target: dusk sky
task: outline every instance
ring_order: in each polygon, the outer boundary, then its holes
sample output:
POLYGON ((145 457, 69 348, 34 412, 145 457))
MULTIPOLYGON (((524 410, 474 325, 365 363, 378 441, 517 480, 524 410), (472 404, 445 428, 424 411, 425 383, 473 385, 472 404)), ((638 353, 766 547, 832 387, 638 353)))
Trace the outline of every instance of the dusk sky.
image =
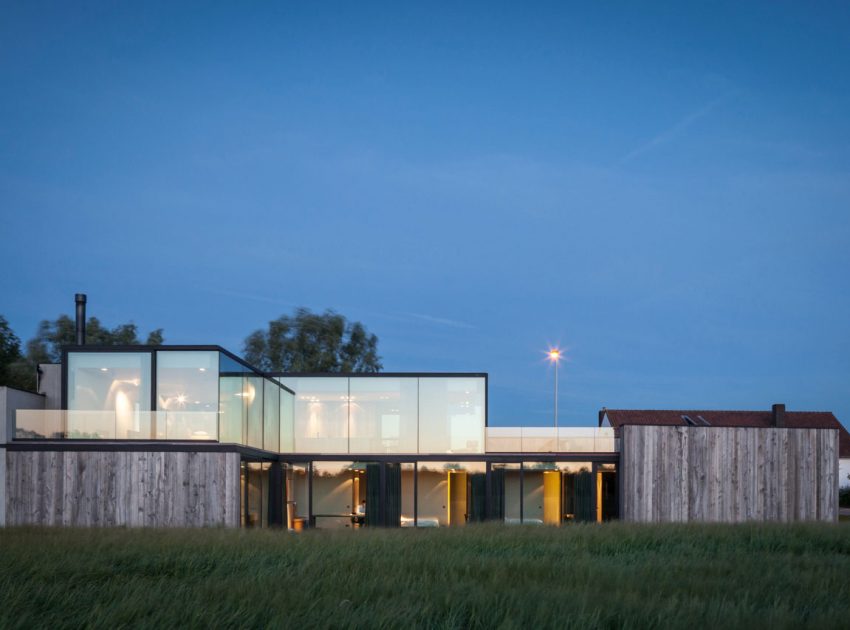
POLYGON ((793 410, 830 410, 850 424, 850 7, 849 3, 494 3, 399 6, 404 3, 201 4, 6 2, 0 20, 0 263, 1 312, 25 342, 41 320, 72 312, 75 291, 89 294, 89 314, 112 326, 132 320, 143 332, 163 326, 167 343, 218 344, 241 354, 244 336, 297 306, 336 310, 377 334, 385 371, 478 371, 490 373, 490 424, 546 425, 552 422, 552 373, 543 351, 559 343, 569 357, 560 370, 561 424, 593 425, 601 408, 767 409, 776 401, 793 410))

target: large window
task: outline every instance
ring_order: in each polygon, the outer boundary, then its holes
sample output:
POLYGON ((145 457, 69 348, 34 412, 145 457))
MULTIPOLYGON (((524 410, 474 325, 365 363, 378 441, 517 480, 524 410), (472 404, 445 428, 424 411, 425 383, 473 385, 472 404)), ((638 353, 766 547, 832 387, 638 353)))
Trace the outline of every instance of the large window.
POLYGON ((429 462, 418 462, 418 486, 417 527, 463 526, 468 522, 485 520, 485 464, 481 462, 429 462))
POLYGON ((114 352, 72 352, 67 355, 68 386, 68 407, 67 430, 69 438, 110 439, 149 439, 153 437, 151 424, 151 354, 147 352, 132 353, 114 352))
POLYGON ((485 407, 485 378, 428 377, 419 379, 419 453, 484 453, 485 407))
POLYGON ((219 396, 219 442, 245 444, 244 426, 247 413, 246 404, 246 380, 248 369, 241 364, 220 353, 219 396))
POLYGON ((245 433, 247 437, 246 445, 257 448, 263 448, 263 413, 264 391, 264 378, 251 373, 246 376, 243 395, 246 405, 246 420, 247 424, 245 433))
POLYGON ((295 451, 294 440, 295 395, 286 390, 280 389, 280 451, 284 453, 291 453, 295 451))
POLYGON ((363 378, 351 378, 349 382, 350 410, 350 450, 355 453, 413 453, 417 452, 418 400, 418 379, 414 378, 365 377, 363 378))
POLYGON ((301 377, 292 379, 285 379, 285 384, 296 392, 294 431, 294 447, 296 452, 305 453, 349 453, 349 401, 348 378, 301 377))
POLYGON ((281 424, 280 420, 281 402, 280 403, 281 388, 274 382, 268 381, 264 381, 264 395, 263 416, 264 420, 263 439, 263 449, 276 452, 280 451, 280 432, 281 424))
POLYGON ((218 351, 158 351, 156 355, 156 392, 157 398, 156 437, 162 439, 189 439, 214 440, 218 438, 217 418, 219 396, 218 367, 218 351))

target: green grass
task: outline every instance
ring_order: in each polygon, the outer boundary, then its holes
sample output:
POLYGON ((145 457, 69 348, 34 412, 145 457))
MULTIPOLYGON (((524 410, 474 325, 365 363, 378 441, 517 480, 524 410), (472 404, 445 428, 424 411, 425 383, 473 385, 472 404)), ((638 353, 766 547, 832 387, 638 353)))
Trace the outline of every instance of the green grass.
POLYGON ((286 533, 281 531, 0 529, 0 627, 260 627, 436 627, 459 628, 620 627, 762 627, 781 628, 850 626, 850 526, 825 524, 753 526, 639 526, 617 523, 553 528, 535 527, 471 526, 464 529, 286 533))

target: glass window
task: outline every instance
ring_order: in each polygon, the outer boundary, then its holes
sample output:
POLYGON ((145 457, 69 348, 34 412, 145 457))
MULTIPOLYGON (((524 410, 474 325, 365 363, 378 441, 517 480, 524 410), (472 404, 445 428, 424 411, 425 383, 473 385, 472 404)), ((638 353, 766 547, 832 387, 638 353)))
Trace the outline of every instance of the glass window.
POLYGON ((219 422, 219 440, 223 443, 233 443, 240 444, 244 443, 242 434, 245 409, 245 403, 243 398, 244 382, 244 376, 222 375, 219 380, 220 409, 219 422))
POLYGON ((419 453, 481 453, 484 449, 485 408, 485 379, 481 377, 460 378, 456 377, 428 377, 419 379, 419 453))
POLYGON ((428 462, 418 462, 418 486, 417 527, 461 526, 472 520, 484 520, 485 463, 481 462, 428 462))
POLYGON ((280 410, 281 406, 280 399, 281 388, 274 382, 268 380, 264 380, 264 404, 263 408, 264 420, 263 441, 264 449, 272 451, 279 452, 280 448, 280 410))
POLYGON ((295 391, 294 448, 297 453, 348 453, 348 418, 349 394, 347 377, 300 377, 286 380, 286 384, 295 391))
POLYGON ((400 527, 411 527, 415 526, 415 518, 416 514, 415 505, 415 485, 416 465, 412 463, 401 463, 401 502, 400 527))
MULTIPOLYGON (((312 502, 315 527, 335 529, 365 526, 367 495, 367 477, 366 464, 351 462, 314 462, 313 467, 312 502)), ((375 484, 378 490, 379 484, 375 484)))
POLYGON ((70 352, 68 356, 68 380, 67 384, 68 400, 68 436, 72 438, 105 439, 149 439, 154 437, 151 430, 151 354, 147 352, 133 353, 105 352, 70 352))
POLYGON ((493 517, 509 524, 519 524, 521 520, 521 500, 520 463, 511 464, 493 464, 491 468, 491 497, 493 517))
POLYGON ((263 408, 264 386, 265 378, 249 373, 245 378, 243 394, 246 404, 246 418, 247 422, 246 433, 247 436, 246 445, 257 448, 263 448, 263 408))
POLYGON ((214 440, 219 438, 217 425, 219 392, 218 373, 218 353, 214 351, 158 351, 156 358, 157 397, 156 438, 175 439, 191 439, 214 440))
POLYGON ((549 462, 536 463, 527 461, 523 466, 523 511, 522 522, 526 524, 538 524, 559 525, 562 521, 562 512, 561 471, 555 463, 549 462))
POLYGON ((559 465, 562 472, 563 502, 563 520, 568 521, 586 522, 595 520, 596 516, 594 512, 594 500, 595 486, 592 471, 592 464, 588 462, 579 462, 575 463, 563 463, 559 465))
POLYGON ((294 423, 295 395, 286 390, 280 389, 280 451, 284 453, 290 453, 294 452, 294 423))
POLYGON ((415 453, 417 449, 418 397, 418 378, 367 377, 352 377, 349 382, 350 390, 350 453, 415 453))
POLYGON ((308 478, 309 464, 303 463, 301 464, 292 464, 286 472, 287 524, 290 529, 297 531, 301 531, 309 526, 309 482, 308 478))

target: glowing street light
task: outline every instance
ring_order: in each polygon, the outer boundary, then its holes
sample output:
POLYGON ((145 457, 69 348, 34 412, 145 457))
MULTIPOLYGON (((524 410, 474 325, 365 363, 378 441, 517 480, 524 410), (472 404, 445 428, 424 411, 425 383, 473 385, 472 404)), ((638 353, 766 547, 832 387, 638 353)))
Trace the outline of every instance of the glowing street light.
POLYGON ((554 392, 554 427, 557 434, 558 424, 558 367, 561 356, 561 350, 558 348, 550 348, 547 354, 548 358, 554 365, 555 369, 554 392))

